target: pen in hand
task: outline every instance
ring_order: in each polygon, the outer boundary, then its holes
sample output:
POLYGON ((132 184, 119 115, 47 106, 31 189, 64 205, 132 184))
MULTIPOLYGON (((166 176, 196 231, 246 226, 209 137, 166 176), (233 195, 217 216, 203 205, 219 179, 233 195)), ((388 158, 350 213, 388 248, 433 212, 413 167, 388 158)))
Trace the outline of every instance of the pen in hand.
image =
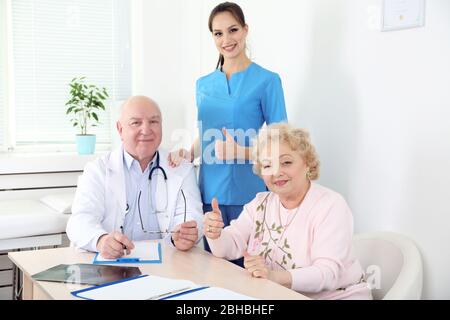
MULTIPOLYGON (((126 245, 123 244, 122 246, 124 250, 125 250, 124 255, 127 255, 127 249, 126 245)), ((120 226, 121 231, 122 235, 123 233, 124 235, 123 226, 120 226)))

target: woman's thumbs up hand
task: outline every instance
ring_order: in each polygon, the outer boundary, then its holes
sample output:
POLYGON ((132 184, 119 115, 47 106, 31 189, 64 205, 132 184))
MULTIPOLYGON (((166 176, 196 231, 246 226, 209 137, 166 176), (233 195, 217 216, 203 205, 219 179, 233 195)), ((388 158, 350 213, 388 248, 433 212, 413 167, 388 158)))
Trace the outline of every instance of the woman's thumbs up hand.
POLYGON ((211 203, 212 211, 206 213, 204 217, 203 227, 203 231, 206 237, 210 239, 216 239, 220 237, 224 225, 221 213, 217 199, 213 198, 211 203))

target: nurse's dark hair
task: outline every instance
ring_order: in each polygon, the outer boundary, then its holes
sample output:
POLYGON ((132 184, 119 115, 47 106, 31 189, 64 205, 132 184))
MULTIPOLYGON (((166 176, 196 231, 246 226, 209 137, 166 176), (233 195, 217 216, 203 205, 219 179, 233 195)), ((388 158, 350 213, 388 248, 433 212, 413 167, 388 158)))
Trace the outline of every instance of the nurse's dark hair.
MULTIPOLYGON (((246 27, 245 17, 243 12, 240 6, 235 3, 231 2, 225 2, 216 6, 211 12, 209 18, 208 25, 210 32, 213 32, 212 24, 214 19, 217 14, 225 12, 229 12, 239 23, 242 27, 246 27)), ((220 54, 219 59, 217 63, 216 69, 222 67, 224 63, 224 58, 222 54, 220 54)))

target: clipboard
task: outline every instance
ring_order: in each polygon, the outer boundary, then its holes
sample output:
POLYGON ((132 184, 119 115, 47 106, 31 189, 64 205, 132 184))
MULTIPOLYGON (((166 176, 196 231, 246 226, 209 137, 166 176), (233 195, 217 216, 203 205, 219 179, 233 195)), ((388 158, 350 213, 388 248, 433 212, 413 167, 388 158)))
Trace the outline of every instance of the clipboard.
POLYGON ((200 290, 207 288, 199 286, 188 280, 180 280, 148 275, 141 275, 141 276, 108 283, 98 286, 87 288, 71 292, 72 295, 79 298, 87 300, 162 300, 166 298, 200 290))
POLYGON ((154 242, 142 241, 140 242, 134 242, 135 248, 130 254, 117 259, 105 259, 98 253, 94 256, 93 264, 131 264, 136 263, 141 264, 158 263, 162 263, 162 250, 160 242, 154 242))
POLYGON ((126 279, 105 284, 99 286, 82 289, 70 293, 75 297, 87 300, 254 300, 255 298, 238 293, 224 288, 204 286, 196 285, 193 281, 167 278, 157 276, 143 275, 137 277, 126 279))

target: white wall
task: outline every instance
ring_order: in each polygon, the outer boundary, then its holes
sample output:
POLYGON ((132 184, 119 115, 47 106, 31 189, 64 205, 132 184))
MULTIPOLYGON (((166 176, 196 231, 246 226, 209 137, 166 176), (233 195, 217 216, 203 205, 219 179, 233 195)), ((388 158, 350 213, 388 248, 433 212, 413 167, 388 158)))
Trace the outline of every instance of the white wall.
POLYGON ((168 149, 182 144, 187 147, 194 138, 196 124, 195 89, 195 81, 200 75, 200 67, 201 57, 198 49, 201 45, 200 28, 201 19, 198 19, 202 6, 202 1, 160 0, 145 1, 139 0, 133 0, 133 12, 134 26, 133 30, 134 64, 134 87, 133 94, 142 94, 153 98, 158 102, 163 114, 163 146, 168 149))
MULTIPOLYGON (((381 0, 243 0, 238 2, 243 8, 250 27, 249 43, 254 61, 280 74, 283 82, 290 121, 294 124, 309 129, 321 157, 322 167, 321 183, 342 193, 347 199, 354 213, 356 232, 375 230, 391 230, 406 234, 416 242, 423 256, 425 273, 423 297, 427 299, 450 299, 450 231, 450 206, 446 200, 450 198, 450 143, 446 141, 450 133, 450 0, 427 0, 426 27, 390 32, 379 32, 381 0)), ((210 10, 220 1, 176 0, 153 0, 144 3, 143 62, 140 93, 152 96, 160 102, 165 116, 166 136, 164 142, 167 146, 175 144, 167 140, 169 131, 179 128, 195 129, 196 113, 194 95, 195 78, 213 70, 217 55, 207 28, 207 20, 210 10)))
MULTIPOLYGON (((356 232, 381 229, 401 232, 415 240, 424 258, 424 298, 450 298, 450 266, 449 243, 450 209, 445 200, 450 196, 450 145, 445 139, 450 133, 449 119, 450 111, 450 2, 445 0, 427 0, 426 28, 383 33, 374 28, 374 22, 378 22, 381 1, 316 1, 310 8, 310 47, 305 81, 301 88, 302 96, 295 99, 289 91, 291 120, 310 129, 318 146, 323 165, 322 183, 338 190, 346 196, 354 211, 356 232)), ((286 74, 286 81, 290 80, 290 74, 286 74)))

